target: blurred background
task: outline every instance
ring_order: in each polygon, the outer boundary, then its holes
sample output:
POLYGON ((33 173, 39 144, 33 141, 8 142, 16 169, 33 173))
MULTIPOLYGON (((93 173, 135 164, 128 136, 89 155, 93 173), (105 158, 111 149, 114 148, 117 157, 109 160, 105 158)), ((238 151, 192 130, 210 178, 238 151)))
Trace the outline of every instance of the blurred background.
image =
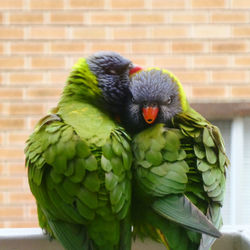
POLYGON ((28 187, 23 151, 25 142, 40 117, 56 104, 71 68, 79 57, 84 57, 98 50, 111 50, 119 52, 141 66, 159 66, 172 71, 182 82, 192 106, 219 126, 225 139, 226 147, 232 163, 228 173, 228 184, 225 203, 223 210, 224 224, 229 225, 250 224, 250 52, 250 0, 94 0, 1 0, 0 5, 0 227, 37 227, 36 206, 28 187))

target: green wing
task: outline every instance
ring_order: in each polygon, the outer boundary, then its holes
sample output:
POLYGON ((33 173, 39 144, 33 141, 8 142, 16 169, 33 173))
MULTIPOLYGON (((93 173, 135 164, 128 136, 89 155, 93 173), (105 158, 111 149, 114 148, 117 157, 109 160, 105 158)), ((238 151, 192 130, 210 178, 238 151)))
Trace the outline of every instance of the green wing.
POLYGON ((65 248, 70 250, 91 249, 130 249, 130 225, 129 212, 131 196, 131 175, 130 171, 131 161, 131 152, 129 142, 129 138, 123 130, 119 128, 113 129, 102 145, 96 145, 80 137, 76 132, 71 125, 66 124, 56 115, 52 114, 42 119, 36 130, 30 137, 27 143, 26 152, 26 166, 28 166, 28 177, 31 190, 37 201, 40 225, 53 235, 62 243, 65 248))
MULTIPOLYGON (((136 135, 133 141, 133 151, 135 155, 135 193, 136 201, 132 203, 138 203, 141 205, 134 205, 135 215, 133 219, 135 226, 135 231, 138 235, 145 236, 149 236, 157 240, 161 240, 172 249, 190 249, 198 246, 200 239, 200 235, 183 228, 175 224, 176 223, 191 229, 218 237, 221 235, 202 213, 201 213, 197 207, 193 205, 185 195, 190 196, 188 189, 191 177, 200 182, 196 188, 201 196, 206 196, 202 185, 202 178, 200 172, 191 164, 195 155, 191 154, 193 145, 189 145, 192 138, 187 137, 180 129, 166 129, 163 124, 158 124, 136 135), (147 216, 142 214, 143 207, 150 207, 151 214, 158 213, 161 217, 161 221, 166 218, 165 222, 160 222, 160 218, 156 216, 154 222, 146 220, 147 216), (166 239, 166 243, 158 234, 156 229, 160 229, 166 239), (175 228, 173 234, 168 233, 171 227, 175 228), (182 235, 178 241, 177 234, 182 235), (183 244, 176 244, 176 242, 182 242, 183 244), (174 221, 174 224, 168 220, 174 221)), ((203 201, 203 207, 207 206, 207 201, 203 201)))
MULTIPOLYGON (((193 109, 189 108, 186 112, 176 117, 173 122, 175 127, 180 129, 185 136, 185 138, 190 138, 189 142, 186 140, 188 147, 190 147, 190 155, 194 155, 190 159, 190 163, 194 166, 193 173, 189 173, 189 182, 187 188, 189 198, 202 210, 217 228, 220 228, 222 224, 221 211, 221 207, 223 202, 225 187, 226 168, 229 164, 229 161, 226 155, 224 145, 223 139, 218 128, 210 123, 193 109), (202 182, 203 192, 200 191, 202 182)), ((209 237, 206 235, 202 235, 201 247, 208 248, 212 245, 214 238, 209 237)))

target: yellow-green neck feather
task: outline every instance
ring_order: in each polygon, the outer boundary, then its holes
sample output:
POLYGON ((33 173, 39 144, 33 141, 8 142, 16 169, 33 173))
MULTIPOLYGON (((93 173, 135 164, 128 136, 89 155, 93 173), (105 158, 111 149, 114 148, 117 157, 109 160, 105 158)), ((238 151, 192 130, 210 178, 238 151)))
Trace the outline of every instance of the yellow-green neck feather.
POLYGON ((167 70, 158 68, 159 67, 152 67, 147 69, 146 70, 146 71, 157 70, 161 71, 165 74, 166 74, 177 84, 179 92, 179 96, 182 109, 182 112, 184 112, 189 109, 189 105, 187 101, 186 94, 185 95, 184 89, 181 83, 177 77, 171 72, 167 70))

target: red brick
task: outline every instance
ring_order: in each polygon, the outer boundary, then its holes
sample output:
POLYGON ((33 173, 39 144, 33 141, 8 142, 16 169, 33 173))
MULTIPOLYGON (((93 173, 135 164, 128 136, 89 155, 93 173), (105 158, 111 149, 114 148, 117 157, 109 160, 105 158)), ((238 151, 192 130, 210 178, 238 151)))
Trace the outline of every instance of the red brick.
POLYGON ((162 53, 166 53, 166 52, 168 49, 168 47, 166 43, 164 42, 137 42, 132 44, 132 53, 141 54, 141 53, 143 54, 162 53))
POLYGON ((242 9, 246 9, 250 8, 250 1, 248 0, 232 0, 232 6, 233 8, 242 9))
POLYGON ((235 57, 234 60, 235 65, 238 66, 244 66, 249 67, 250 65, 250 56, 238 56, 240 57, 235 57))
POLYGON ((54 53, 66 53, 64 52, 73 53, 83 53, 85 51, 86 47, 87 46, 83 43, 76 43, 68 42, 66 43, 51 43, 50 48, 51 46, 51 52, 54 53))
POLYGON ((11 218, 15 218, 22 217, 24 215, 23 210, 24 209, 16 207, 8 206, 1 206, 0 209, 0 217, 1 219, 5 219, 6 221, 6 217, 11 218))
POLYGON ((178 71, 172 72, 179 78, 181 82, 185 84, 186 83, 204 83, 208 81, 208 79, 207 72, 203 71, 194 71, 188 70, 190 71, 178 71))
POLYGON ((193 37, 196 38, 229 38, 231 33, 231 27, 228 25, 196 25, 198 26, 193 26, 193 37))
POLYGON ((49 82, 52 83, 58 83, 62 84, 66 83, 66 81, 69 75, 69 72, 53 72, 53 70, 50 74, 49 78, 49 82))
POLYGON ((31 192, 26 193, 24 192, 13 192, 15 193, 10 193, 9 195, 10 203, 15 204, 25 204, 32 203, 34 202, 34 198, 31 192))
POLYGON ((152 3, 152 8, 157 9, 184 9, 186 6, 187 1, 183 0, 153 0, 152 3))
POLYGON ((8 223, 8 227, 11 228, 37 228, 39 227, 38 220, 33 219, 35 220, 33 221, 26 221, 26 219, 23 220, 25 221, 11 221, 8 223))
POLYGON ((238 27, 234 27, 233 30, 233 36, 238 37, 245 37, 249 38, 250 36, 250 27, 248 26, 240 26, 238 27))
POLYGON ((27 98, 30 99, 40 99, 57 98, 61 94, 62 90, 57 88, 36 88, 32 89, 28 89, 26 92, 27 98))
POLYGON ((12 69, 16 68, 19 69, 24 67, 24 58, 20 57, 16 57, 12 56, 13 57, 1 57, 0 60, 0 69, 12 69))
POLYGON ((204 9, 211 8, 222 8, 226 7, 226 0, 212 0, 206 1, 208 0, 193 0, 191 1, 191 5, 193 8, 197 8, 201 9, 200 8, 204 9))
POLYGON ((10 83, 15 84, 28 84, 26 83, 32 84, 37 83, 41 84, 43 80, 43 76, 42 73, 20 72, 22 73, 12 73, 10 76, 10 83))
POLYGON ((31 2, 30 0, 30 8, 33 9, 42 9, 40 10, 49 9, 63 9, 64 5, 64 0, 56 0, 50 1, 52 0, 45 0, 37 1, 32 0, 31 2))
POLYGON ((228 66, 229 62, 229 58, 225 56, 196 56, 198 57, 194 57, 194 66, 196 67, 209 68, 213 68, 224 67, 228 66))
POLYGON ((132 25, 133 24, 160 24, 165 22, 165 15, 162 13, 146 13, 148 12, 143 13, 139 13, 135 12, 137 13, 132 13, 131 18, 132 25))
POLYGON ((106 38, 106 32, 105 28, 93 27, 85 27, 81 28, 73 28, 72 32, 73 34, 73 38, 76 39, 102 39, 102 40, 106 38))
POLYGON ((28 103, 30 104, 16 103, 11 103, 13 104, 9 104, 9 114, 12 115, 32 115, 37 114, 42 115, 43 113, 43 106, 42 104, 28 103))
MULTIPOLYGON (((27 174, 27 168, 25 168, 25 163, 23 162, 18 163, 14 162, 9 162, 8 165, 8 170, 10 175, 13 176, 26 176, 27 174)), ((21 144, 24 145, 24 143, 21 144)))
POLYGON ((96 1, 90 0, 83 0, 85 1, 79 0, 70 0, 70 6, 71 8, 75 8, 80 9, 78 8, 91 9, 95 9, 104 8, 104 0, 94 0, 96 1))
POLYGON ((189 28, 188 27, 178 26, 172 26, 168 27, 160 27, 156 29, 153 29, 152 36, 154 38, 162 39, 173 38, 180 38, 187 37, 189 32, 189 28))
POLYGON ((187 58, 182 56, 183 57, 169 56, 160 56, 158 57, 154 56, 154 63, 153 65, 167 69, 170 68, 185 68, 187 65, 187 58))
POLYGON ((22 148, 5 147, 6 148, 0 148, 0 160, 5 160, 9 159, 14 160, 20 159, 19 160, 24 158, 24 153, 22 148))
POLYGON ((208 15, 205 13, 194 13, 196 12, 187 13, 186 11, 182 12, 184 11, 180 12, 175 12, 171 13, 171 22, 176 23, 191 24, 202 23, 206 23, 208 19, 208 15))
POLYGON ((23 90, 22 89, 12 88, 0 88, 0 99, 22 99, 23 94, 23 90))
POLYGON ((128 44, 124 42, 119 43, 119 42, 105 42, 98 43, 94 42, 90 44, 92 45, 91 46, 90 50, 91 52, 104 51, 115 51, 120 53, 124 53, 128 52, 128 44))
POLYGON ((242 98, 250 98, 250 87, 248 86, 239 86, 235 87, 232 87, 232 93, 233 97, 242 98))
POLYGON ((66 38, 66 31, 65 27, 52 27, 48 26, 50 27, 31 27, 30 36, 29 38, 32 39, 62 39, 66 38))
POLYGON ((225 87, 206 86, 205 86, 203 87, 193 87, 192 89, 192 93, 193 97, 198 98, 220 98, 225 96, 226 90, 225 92, 225 87))
POLYGON ((111 2, 111 7, 115 9, 140 9, 144 8, 144 0, 136 0, 138 1, 130 0, 125 0, 127 1, 121 0, 110 0, 111 2))
POLYGON ((9 130, 16 129, 23 129, 25 125, 24 119, 10 118, 0 118, 0 129, 5 129, 9 130))
POLYGON ((130 40, 131 38, 136 39, 143 39, 147 38, 147 30, 144 28, 132 27, 130 28, 114 28, 113 30, 114 38, 117 39, 121 39, 130 40))
POLYGON ((99 25, 109 24, 113 25, 114 24, 124 24, 128 23, 128 16, 126 12, 104 12, 98 13, 93 12, 90 16, 90 20, 92 24, 101 24, 99 25))
POLYGON ((31 60, 31 64, 33 68, 51 69, 60 69, 65 67, 65 60, 64 58, 56 57, 44 57, 40 56, 42 57, 33 57, 31 60))
POLYGON ((21 9, 23 6, 23 0, 10 0, 6 1, 0 1, 0 9, 21 9))
POLYGON ((172 42, 172 51, 175 53, 193 53, 202 52, 204 49, 204 43, 200 42, 172 42))
POLYGON ((247 22, 247 13, 241 12, 229 12, 222 11, 224 12, 218 12, 212 13, 211 18, 212 22, 217 23, 242 23, 247 22))
POLYGON ((20 43, 15 43, 11 44, 11 50, 12 54, 18 53, 19 54, 34 54, 43 53, 44 51, 44 45, 41 43, 40 43, 22 42, 20 43))
POLYGON ((212 44, 212 51, 217 53, 221 53, 230 52, 228 53, 246 52, 247 50, 247 44, 244 42, 215 42, 213 43, 212 44))
POLYGON ((212 78, 214 82, 227 82, 231 83, 236 82, 246 82, 247 80, 247 71, 243 71, 229 70, 231 71, 227 70, 228 71, 222 70, 224 71, 216 71, 212 72, 212 78))
POLYGON ((0 39, 22 39, 24 36, 24 32, 23 28, 6 27, 2 27, 4 26, 0 27, 0 39))
POLYGON ((73 12, 69 13, 51 13, 50 19, 51 23, 64 24, 83 24, 84 22, 84 15, 81 13, 76 13, 73 12))
POLYGON ((28 138, 29 136, 29 134, 25 133, 20 133, 12 132, 14 133, 9 133, 7 139, 8 137, 8 140, 9 144, 14 145, 18 144, 22 144, 23 145, 28 138))
POLYGON ((25 13, 10 13, 9 18, 9 22, 12 24, 39 24, 43 23, 44 19, 43 18, 43 14, 37 13, 23 12, 25 13))

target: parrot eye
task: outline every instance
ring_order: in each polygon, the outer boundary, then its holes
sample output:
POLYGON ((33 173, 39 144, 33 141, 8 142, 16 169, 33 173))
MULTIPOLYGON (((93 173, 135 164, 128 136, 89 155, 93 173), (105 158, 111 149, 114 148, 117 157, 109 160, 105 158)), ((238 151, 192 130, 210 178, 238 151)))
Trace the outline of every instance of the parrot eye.
POLYGON ((112 69, 108 69, 107 71, 106 69, 106 73, 110 75, 116 75, 117 74, 116 70, 112 69))
POLYGON ((166 104, 169 105, 172 103, 173 97, 174 96, 171 96, 167 99, 166 104))

